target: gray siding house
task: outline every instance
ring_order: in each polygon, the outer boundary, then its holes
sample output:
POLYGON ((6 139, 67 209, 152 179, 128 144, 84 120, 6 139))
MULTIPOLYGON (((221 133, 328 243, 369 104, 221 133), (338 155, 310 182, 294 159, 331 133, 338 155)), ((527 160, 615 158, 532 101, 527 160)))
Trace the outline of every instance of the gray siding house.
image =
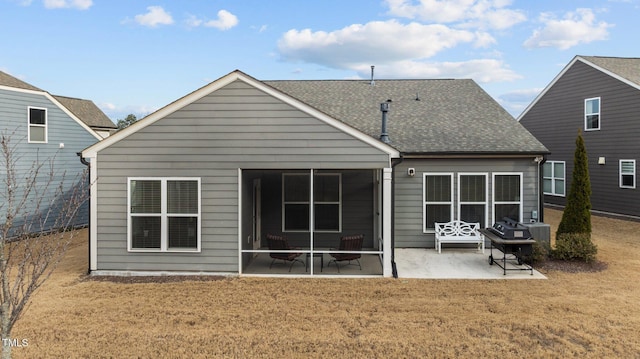
MULTIPOLYGON (((9 141, 15 161, 16 178, 20 179, 26 177, 34 164, 45 164, 39 186, 46 182, 44 174, 51 168, 55 171, 53 180, 48 188, 48 193, 63 181, 65 192, 73 187, 79 179, 79 175, 88 168, 80 162, 76 153, 104 138, 98 132, 116 127, 92 101, 52 95, 47 92, 0 71, 0 133, 9 141)), ((0 184, 0 192, 3 196, 3 201, 0 205, 0 215, 6 219, 6 165, 0 173, 4 177, 0 184)), ((38 193, 29 203, 37 202, 36 198, 41 199, 40 212, 48 212, 50 203, 44 193, 38 193)), ((26 205, 16 225, 35 217, 26 214, 33 212, 35 205, 26 205)), ((88 224, 85 210, 76 219, 76 225, 88 224)), ((47 221, 43 227, 31 227, 31 230, 48 229, 52 221, 47 221)))
POLYGON ((588 155, 592 192, 591 203, 594 211, 640 218, 640 190, 637 185, 636 164, 640 154, 640 141, 636 138, 640 132, 640 122, 636 119, 640 109, 640 58, 631 58, 576 56, 551 82, 525 110, 517 120, 542 142, 551 152, 544 166, 544 202, 562 206, 566 204, 566 194, 570 187, 575 141, 578 131, 582 131, 588 155))
POLYGON ((357 80, 325 81, 260 81, 236 70, 170 104, 129 127, 84 150, 82 154, 91 164, 90 270, 95 274, 150 272, 202 272, 252 274, 294 273, 271 268, 266 234, 286 236, 292 248, 285 253, 306 254, 309 268, 291 267, 306 275, 330 275, 326 263, 338 252, 341 236, 364 235, 362 248, 349 250, 362 255, 362 265, 355 275, 392 275, 394 247, 434 247, 434 222, 458 219, 481 222, 484 227, 505 215, 527 223, 540 212, 539 165, 547 150, 472 80, 377 80, 373 83, 357 80), (380 141, 383 117, 390 141, 380 141), (266 267, 254 269, 266 257, 266 267), (308 260, 320 256, 320 262, 308 260))

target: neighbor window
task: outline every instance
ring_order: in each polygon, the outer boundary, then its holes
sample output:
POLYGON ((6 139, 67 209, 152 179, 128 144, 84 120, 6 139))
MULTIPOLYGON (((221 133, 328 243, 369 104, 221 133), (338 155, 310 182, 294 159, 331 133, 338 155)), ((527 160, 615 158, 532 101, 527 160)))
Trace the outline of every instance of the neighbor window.
POLYGON ((453 218, 453 173, 425 173, 423 180, 423 232, 435 230, 435 222, 450 222, 453 218))
POLYGON ((459 205, 458 216, 460 220, 473 223, 480 223, 481 227, 487 227, 487 174, 459 174, 458 179, 458 199, 459 205))
POLYGON ((543 167, 543 184, 544 194, 550 195, 561 196, 565 196, 565 172, 565 161, 546 161, 543 167))
MULTIPOLYGON (((341 174, 319 173, 314 175, 313 207, 314 211, 314 230, 321 232, 341 232, 341 174)), ((310 208, 311 198, 309 174, 296 174, 288 173, 283 175, 283 231, 292 232, 298 231, 303 232, 309 231, 310 225, 310 208)))
POLYGON ((521 222, 522 206, 522 173, 493 173, 493 191, 494 213, 494 221, 498 221, 505 217, 521 222))
POLYGON ((28 107, 28 124, 29 128, 28 135, 28 142, 33 143, 47 143, 47 110, 43 108, 28 107))
POLYGON ((596 130, 600 129, 600 97, 596 98, 585 99, 585 130, 596 130))
POLYGON ((621 188, 635 188, 635 175, 636 171, 635 160, 620 160, 620 179, 619 183, 621 188))
POLYGON ((200 251, 200 179, 188 178, 142 178, 140 179, 129 179, 129 250, 184 251, 200 251))

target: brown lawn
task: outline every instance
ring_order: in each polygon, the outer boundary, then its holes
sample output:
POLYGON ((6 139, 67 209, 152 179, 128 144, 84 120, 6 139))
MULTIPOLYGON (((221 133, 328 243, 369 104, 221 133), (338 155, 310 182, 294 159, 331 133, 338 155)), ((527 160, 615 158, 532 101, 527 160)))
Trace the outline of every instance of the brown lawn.
MULTIPOLYGON (((547 280, 414 280, 392 279, 297 279, 231 278, 219 280, 154 283, 120 283, 85 280, 87 246, 79 243, 71 249, 61 267, 33 298, 32 304, 14 329, 13 338, 28 339, 28 347, 13 349, 14 358, 77 357, 97 358, 102 357, 207 357, 267 358, 282 357, 350 358, 545 357, 640 358, 640 223, 593 217, 593 238, 599 248, 598 259, 609 264, 605 271, 576 273, 546 270, 547 280)), ((561 212, 546 209, 545 216, 554 233, 561 212)))

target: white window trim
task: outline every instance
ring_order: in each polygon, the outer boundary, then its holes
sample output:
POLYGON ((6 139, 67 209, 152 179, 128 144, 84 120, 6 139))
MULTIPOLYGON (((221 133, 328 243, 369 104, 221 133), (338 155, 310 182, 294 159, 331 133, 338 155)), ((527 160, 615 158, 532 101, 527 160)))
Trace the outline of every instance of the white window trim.
POLYGON ((548 161, 546 163, 551 164, 552 172, 551 176, 547 176, 543 170, 543 191, 544 189, 544 180, 551 180, 552 188, 552 192, 542 192, 546 195, 549 195, 561 197, 566 197, 566 161, 548 161), (556 176, 555 169, 555 164, 562 163, 564 170, 563 176, 565 177, 560 177, 556 176), (563 194, 557 193, 556 188, 556 181, 560 179, 563 180, 563 194))
POLYGON ((457 211, 458 215, 457 218, 461 221, 460 217, 461 209, 462 205, 473 205, 484 204, 485 210, 484 215, 485 223, 480 224, 481 227, 488 227, 488 216, 489 196, 488 173, 470 173, 462 172, 458 173, 457 186, 457 211), (463 202, 461 199, 461 194, 460 185, 462 176, 484 176, 485 180, 485 202, 463 202))
POLYGON ((584 100, 584 130, 587 131, 595 131, 600 130, 601 126, 602 116, 602 102, 600 97, 594 97, 592 98, 588 98, 584 100), (599 106, 597 114, 598 114, 598 127, 594 128, 588 128, 587 125, 587 115, 591 115, 596 114, 596 112, 587 114, 587 102, 592 100, 598 100, 599 106))
MULTIPOLYGON (((202 204, 201 185, 201 179, 198 177, 131 177, 127 179, 127 242, 128 252, 146 252, 183 253, 201 253, 201 208, 202 204), (197 226, 198 230, 197 235, 197 248, 193 249, 187 248, 168 248, 168 219, 169 215, 167 209, 167 181, 197 181, 198 193, 197 226), (146 181, 161 181, 161 213, 157 215, 161 218, 161 245, 159 249, 151 248, 132 248, 132 223, 131 219, 134 214, 131 213, 131 181, 146 181)), ((193 214, 184 215, 176 214, 172 214, 171 217, 186 216, 192 217, 193 214)))
POLYGON ((503 218, 495 219, 495 206, 502 204, 519 204, 519 216, 518 221, 521 222, 523 218, 523 190, 524 186, 523 181, 523 172, 493 172, 492 175, 492 203, 493 201, 492 210, 492 214, 493 222, 494 224, 497 220, 501 220, 503 218), (520 195, 519 193, 520 201, 496 201, 495 194, 495 185, 496 181, 495 180, 496 176, 504 176, 507 175, 516 175, 520 177, 520 195))
MULTIPOLYGON (((282 173, 282 215, 281 228, 283 233, 309 233, 311 230, 286 230, 285 225, 285 204, 308 204, 311 212, 312 213, 316 212, 311 210, 311 197, 313 197, 312 190, 310 187, 310 198, 306 201, 285 202, 285 176, 305 176, 309 179, 310 173, 282 173)), ((313 199, 313 204, 338 204, 339 217, 338 230, 317 230, 313 228, 314 233, 342 233, 342 227, 343 205, 342 194, 342 173, 314 173, 314 176, 334 176, 338 177, 339 191, 339 200, 336 202, 318 202, 313 199)), ((315 219, 313 222, 315 227, 315 219)), ((312 228, 311 223, 310 224, 310 228, 312 228)))
POLYGON ((636 161, 633 159, 623 159, 619 160, 619 187, 621 188, 634 189, 636 188, 636 161), (633 173, 623 173, 622 170, 622 166, 623 162, 629 162, 633 164, 633 173), (632 175, 633 177, 633 186, 627 186, 623 185, 623 180, 622 182, 623 174, 626 175, 632 175))
POLYGON ((32 106, 28 106, 27 111, 27 124, 28 132, 27 130, 28 139, 28 143, 48 143, 48 109, 46 108, 32 106), (30 117, 31 111, 32 109, 43 110, 45 115, 45 125, 35 124, 31 124, 30 117), (37 127, 44 128, 44 141, 39 141, 31 140, 31 127, 37 127))
POLYGON ((423 216, 423 223, 422 227, 423 233, 435 233, 435 228, 426 229, 426 208, 427 204, 448 204, 450 207, 450 219, 456 218, 454 216, 454 173, 449 172, 445 173, 435 172, 424 172, 423 175, 422 191, 423 195, 422 202, 423 216), (427 176, 450 176, 451 180, 450 181, 451 185, 450 192, 450 201, 446 202, 426 202, 426 193, 425 189, 427 176))

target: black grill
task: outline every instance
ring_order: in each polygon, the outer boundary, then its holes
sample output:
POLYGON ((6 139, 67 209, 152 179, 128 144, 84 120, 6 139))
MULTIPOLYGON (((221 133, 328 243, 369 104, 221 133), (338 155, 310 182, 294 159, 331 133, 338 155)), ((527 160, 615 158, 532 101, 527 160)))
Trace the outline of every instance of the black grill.
POLYGON ((510 218, 504 217, 501 221, 495 222, 492 227, 489 228, 490 231, 498 236, 503 239, 521 240, 522 239, 531 239, 532 237, 528 228, 522 224, 510 218))

